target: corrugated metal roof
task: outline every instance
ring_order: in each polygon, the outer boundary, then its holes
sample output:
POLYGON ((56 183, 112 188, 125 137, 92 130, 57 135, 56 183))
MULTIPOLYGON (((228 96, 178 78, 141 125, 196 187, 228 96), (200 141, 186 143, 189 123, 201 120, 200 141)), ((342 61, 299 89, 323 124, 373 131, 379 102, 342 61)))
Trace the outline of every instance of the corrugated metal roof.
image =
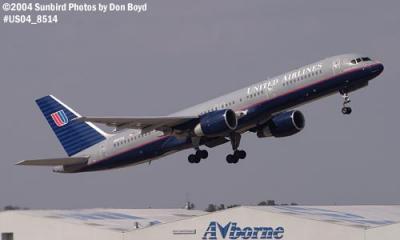
POLYGON ((174 209, 81 209, 79 210, 31 210, 15 211, 15 213, 30 215, 31 216, 47 218, 65 221, 72 223, 83 224, 95 227, 122 232, 130 231, 151 226, 162 223, 166 223, 189 218, 206 214, 205 212, 196 210, 174 209))
POLYGON ((356 227, 369 228, 382 226, 400 222, 400 205, 383 206, 373 205, 358 205, 356 206, 265 206, 249 207, 249 208, 271 212, 286 214, 293 216, 339 224, 356 227))

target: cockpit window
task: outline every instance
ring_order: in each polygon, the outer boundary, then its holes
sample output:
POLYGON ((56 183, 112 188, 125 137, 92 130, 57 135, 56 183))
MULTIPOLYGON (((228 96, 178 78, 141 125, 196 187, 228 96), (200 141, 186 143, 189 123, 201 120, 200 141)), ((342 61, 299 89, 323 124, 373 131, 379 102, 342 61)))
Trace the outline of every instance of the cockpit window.
POLYGON ((362 57, 364 58, 359 58, 351 60, 350 63, 353 64, 358 64, 359 62, 366 61, 371 61, 371 59, 367 57, 362 57))

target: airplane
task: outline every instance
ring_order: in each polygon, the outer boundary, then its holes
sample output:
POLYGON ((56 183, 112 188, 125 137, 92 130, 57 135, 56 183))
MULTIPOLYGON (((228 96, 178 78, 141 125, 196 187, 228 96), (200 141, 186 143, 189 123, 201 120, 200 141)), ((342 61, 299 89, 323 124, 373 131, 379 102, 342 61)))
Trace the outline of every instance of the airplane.
POLYGON ((383 64, 363 55, 355 54, 345 54, 324 59, 252 85, 236 91, 166 116, 136 117, 108 117, 82 116, 52 95, 45 96, 36 100, 37 104, 69 157, 59 158, 20 161, 16 165, 53 166, 53 172, 64 173, 74 173, 113 169, 139 164, 152 161, 185 149, 194 149, 195 153, 189 154, 188 162, 195 164, 208 157, 208 152, 204 147, 212 148, 230 142, 234 153, 226 155, 227 164, 236 164, 248 154, 239 148, 242 134, 248 132, 255 133, 258 138, 273 137, 279 138, 291 136, 301 131, 305 125, 305 119, 302 113, 294 108, 309 102, 337 93, 343 97, 342 113, 348 116, 351 112, 349 93, 367 86, 370 80, 375 78, 383 72, 384 68, 383 64), (114 127, 112 133, 106 133, 93 123, 114 127))

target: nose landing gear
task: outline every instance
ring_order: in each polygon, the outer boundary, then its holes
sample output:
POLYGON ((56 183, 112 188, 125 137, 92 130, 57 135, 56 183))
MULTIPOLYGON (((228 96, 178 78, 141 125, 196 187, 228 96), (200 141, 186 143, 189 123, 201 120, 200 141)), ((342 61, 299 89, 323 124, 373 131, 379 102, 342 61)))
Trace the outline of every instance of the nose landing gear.
POLYGON ((344 90, 340 90, 340 93, 344 100, 342 110, 341 108, 341 112, 345 115, 348 115, 352 113, 352 109, 349 105, 350 101, 351 102, 348 92, 344 90))

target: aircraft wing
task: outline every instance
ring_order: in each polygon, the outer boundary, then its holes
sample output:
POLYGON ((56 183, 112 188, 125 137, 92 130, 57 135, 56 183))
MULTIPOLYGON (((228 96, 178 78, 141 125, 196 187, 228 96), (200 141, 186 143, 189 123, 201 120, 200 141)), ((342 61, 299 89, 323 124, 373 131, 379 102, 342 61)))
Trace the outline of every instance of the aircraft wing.
POLYGON ((149 117, 87 117, 83 116, 75 119, 75 120, 80 121, 84 121, 96 123, 104 124, 108 126, 113 127, 117 130, 128 128, 133 129, 138 129, 148 131, 156 130, 165 131, 190 121, 199 119, 199 116, 171 116, 149 117))
POLYGON ((46 159, 30 160, 26 160, 16 163, 16 165, 22 165, 41 166, 52 166, 67 165, 71 165, 76 164, 85 163, 88 161, 89 157, 68 157, 64 158, 58 158, 46 159))

